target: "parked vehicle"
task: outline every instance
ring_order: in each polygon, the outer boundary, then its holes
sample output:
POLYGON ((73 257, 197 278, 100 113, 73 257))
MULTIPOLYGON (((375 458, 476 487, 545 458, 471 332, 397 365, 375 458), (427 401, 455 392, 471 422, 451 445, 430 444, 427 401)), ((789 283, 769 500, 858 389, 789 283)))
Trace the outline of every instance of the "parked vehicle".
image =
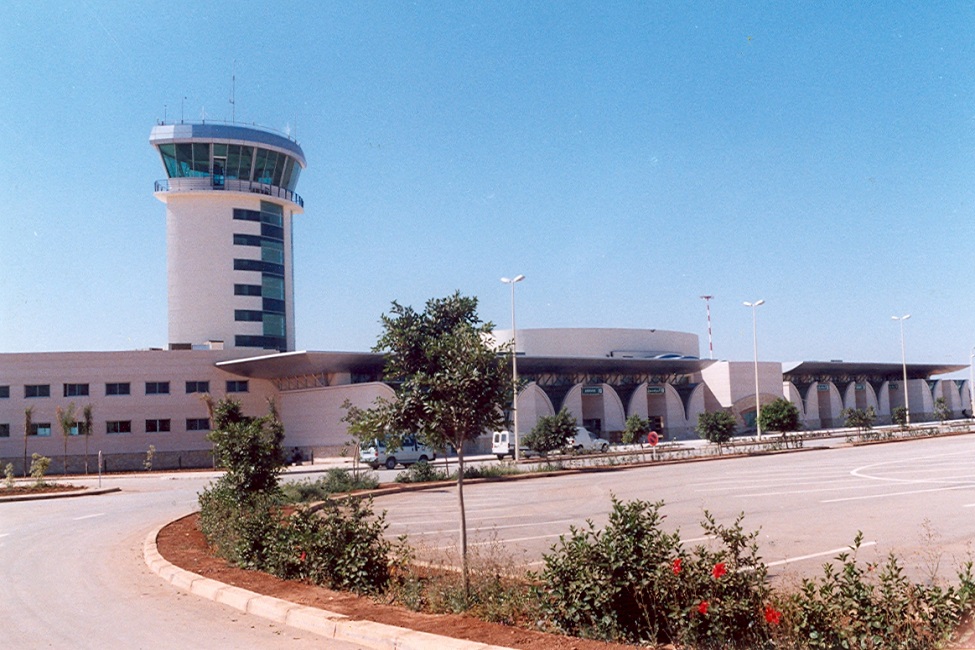
POLYGON ((392 451, 388 451, 383 443, 377 440, 372 441, 372 445, 360 448, 360 461, 368 465, 375 470, 384 465, 387 469, 394 469, 398 464, 408 467, 415 463, 424 463, 436 459, 436 451, 418 442, 415 436, 409 435, 402 440, 402 447, 392 451))
MULTIPOLYGON (((492 436, 492 453, 496 455, 499 460, 503 460, 505 456, 515 457, 514 434, 505 430, 500 431, 495 431, 492 436)), ((520 451, 520 456, 525 458, 542 455, 538 452, 521 446, 520 451)))
POLYGON ((576 427, 576 434, 568 439, 565 448, 577 450, 606 452, 609 447, 609 441, 601 438, 581 426, 576 427))

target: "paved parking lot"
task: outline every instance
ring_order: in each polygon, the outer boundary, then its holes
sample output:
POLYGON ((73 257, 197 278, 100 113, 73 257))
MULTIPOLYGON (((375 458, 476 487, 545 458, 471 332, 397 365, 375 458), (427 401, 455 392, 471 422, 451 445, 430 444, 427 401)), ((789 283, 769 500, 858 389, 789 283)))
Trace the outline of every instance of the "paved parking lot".
MULTIPOLYGON (((971 555, 975 531, 975 435, 863 446, 808 450, 803 452, 648 467, 515 481, 468 484, 465 492, 472 549, 487 555, 503 554, 509 564, 538 569, 543 554, 572 526, 583 526, 588 518, 598 527, 606 522, 613 494, 620 500, 664 500, 667 527, 679 529, 686 543, 704 540, 699 523, 706 508, 725 524, 744 511, 746 530, 760 529, 761 553, 776 575, 817 574, 821 565, 849 545, 859 530, 865 535, 861 557, 873 560, 895 551, 917 579, 926 579, 939 564, 943 575, 971 555)), ((456 488, 384 496, 376 500, 376 509, 386 509, 392 537, 406 532, 424 559, 439 561, 456 555, 457 527, 456 488)))

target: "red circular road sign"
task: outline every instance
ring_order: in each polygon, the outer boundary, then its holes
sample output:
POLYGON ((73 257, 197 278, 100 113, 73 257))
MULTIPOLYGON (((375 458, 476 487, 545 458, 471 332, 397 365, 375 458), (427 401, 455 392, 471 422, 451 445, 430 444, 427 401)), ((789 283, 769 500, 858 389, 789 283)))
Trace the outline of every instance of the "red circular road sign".
POLYGON ((659 441, 659 437, 656 431, 651 431, 647 437, 647 442, 652 446, 656 446, 659 441))

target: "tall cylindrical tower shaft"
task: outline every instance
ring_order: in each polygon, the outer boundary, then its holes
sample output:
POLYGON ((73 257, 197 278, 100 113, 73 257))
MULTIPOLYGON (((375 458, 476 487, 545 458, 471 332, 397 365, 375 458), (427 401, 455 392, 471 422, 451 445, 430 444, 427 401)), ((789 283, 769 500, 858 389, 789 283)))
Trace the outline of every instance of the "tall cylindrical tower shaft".
POLYGON ((306 166, 304 154, 297 142, 268 131, 235 125, 209 124, 161 124, 151 129, 150 142, 160 154, 168 178, 156 183, 155 196, 167 205, 167 262, 170 347, 195 347, 221 345, 228 348, 252 348, 283 351, 295 349, 292 255, 292 217, 303 212, 303 200, 294 192, 301 169, 306 166))

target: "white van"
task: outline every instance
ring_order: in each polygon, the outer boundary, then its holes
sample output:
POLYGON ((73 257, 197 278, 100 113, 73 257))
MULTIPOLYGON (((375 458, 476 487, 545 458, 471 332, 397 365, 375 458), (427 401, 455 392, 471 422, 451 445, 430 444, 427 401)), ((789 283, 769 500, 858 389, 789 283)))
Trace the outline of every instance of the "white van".
POLYGON ((377 440, 372 441, 372 445, 360 447, 360 461, 368 465, 374 470, 384 465, 387 469, 394 469, 398 464, 407 467, 415 463, 424 463, 436 459, 436 451, 418 442, 415 436, 409 435, 402 440, 402 447, 393 451, 388 452, 384 444, 377 440))
MULTIPOLYGON (((513 458, 515 457, 514 450, 514 434, 505 430, 500 431, 495 431, 492 436, 492 453, 497 456, 498 460, 503 460, 505 456, 509 455, 513 458)), ((533 456, 540 456, 539 452, 527 448, 522 446, 520 452, 520 457, 527 458, 533 456)))

